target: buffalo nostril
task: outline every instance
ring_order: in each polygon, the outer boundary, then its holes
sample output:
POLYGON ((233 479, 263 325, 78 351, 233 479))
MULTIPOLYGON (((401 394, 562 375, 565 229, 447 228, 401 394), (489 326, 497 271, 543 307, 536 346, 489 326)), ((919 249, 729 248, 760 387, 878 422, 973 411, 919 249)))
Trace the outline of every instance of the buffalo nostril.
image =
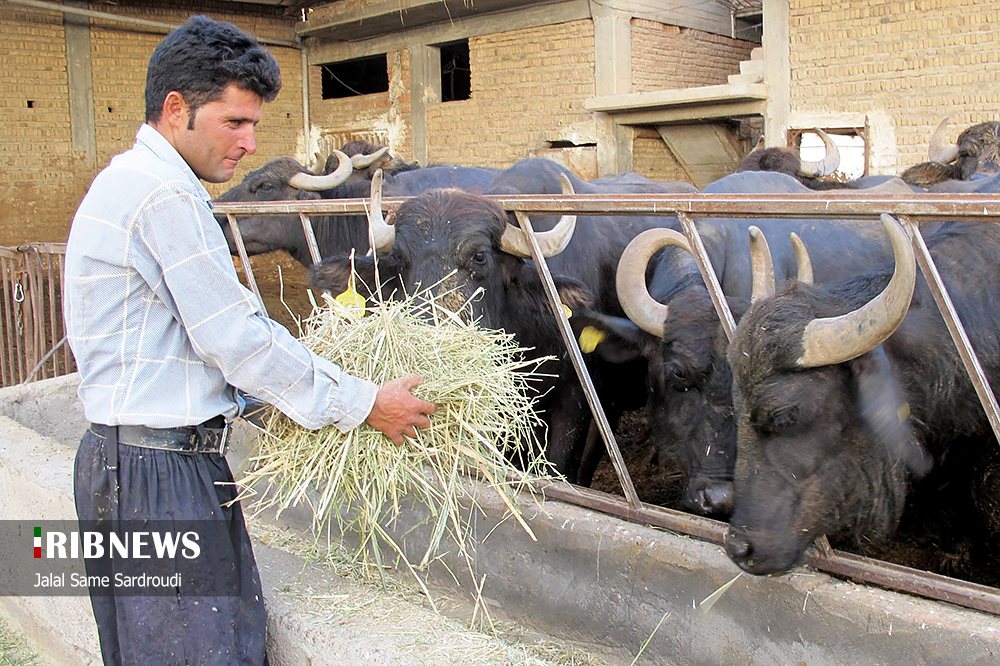
POLYGON ((742 531, 732 527, 727 532, 726 543, 726 547, 727 553, 732 560, 738 563, 745 562, 752 556, 752 546, 742 531))
POLYGON ((718 483, 706 487, 703 491, 704 499, 704 504, 707 510, 707 514, 720 517, 727 517, 732 513, 733 505, 733 497, 732 484, 728 483, 718 483))

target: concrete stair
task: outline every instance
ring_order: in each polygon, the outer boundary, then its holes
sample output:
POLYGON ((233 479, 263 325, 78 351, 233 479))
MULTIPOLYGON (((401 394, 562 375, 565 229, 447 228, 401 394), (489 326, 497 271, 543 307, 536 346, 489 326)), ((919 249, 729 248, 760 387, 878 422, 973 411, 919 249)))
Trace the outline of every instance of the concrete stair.
POLYGON ((751 59, 739 62, 740 74, 733 74, 728 76, 728 81, 730 85, 760 83, 764 81, 764 71, 763 48, 758 47, 751 50, 751 59))

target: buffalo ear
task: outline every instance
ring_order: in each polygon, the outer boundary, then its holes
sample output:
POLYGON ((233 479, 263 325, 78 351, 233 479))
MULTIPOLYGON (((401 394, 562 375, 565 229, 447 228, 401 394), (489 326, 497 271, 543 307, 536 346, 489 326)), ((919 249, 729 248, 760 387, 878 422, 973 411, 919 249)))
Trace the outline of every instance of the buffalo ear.
POLYGON ((609 363, 618 364, 650 359, 655 354, 660 342, 658 338, 644 331, 627 318, 606 315, 588 308, 574 310, 574 314, 570 321, 578 337, 584 327, 590 326, 604 333, 605 337, 592 352, 594 356, 609 363))
POLYGON ((580 309, 593 307, 594 299, 593 295, 587 287, 581 281, 566 276, 558 275, 552 277, 561 302, 574 312, 580 309))
POLYGON ((916 479, 923 478, 933 467, 933 460, 916 438, 909 425, 909 407, 893 375, 891 366, 882 346, 880 345, 873 350, 849 362, 854 380, 857 399, 862 419, 879 445, 883 448, 889 459, 903 462, 916 479))
MULTIPOLYGON (((337 296, 348 289, 352 272, 352 260, 355 277, 355 290, 370 301, 376 292, 376 277, 375 262, 372 257, 360 256, 351 257, 347 256, 339 256, 326 259, 310 269, 309 282, 312 289, 329 292, 332 296, 337 296)), ((382 293, 387 298, 398 289, 400 281, 398 273, 391 261, 379 259, 378 268, 378 277, 382 282, 382 293)))

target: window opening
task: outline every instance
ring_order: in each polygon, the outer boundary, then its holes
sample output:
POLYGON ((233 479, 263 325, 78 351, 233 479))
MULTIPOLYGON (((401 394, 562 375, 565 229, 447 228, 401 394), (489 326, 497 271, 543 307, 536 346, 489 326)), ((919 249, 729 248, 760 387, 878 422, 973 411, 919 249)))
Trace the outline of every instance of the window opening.
POLYGON ((388 64, 386 53, 380 55, 321 65, 322 77, 322 99, 336 99, 385 92, 389 90, 388 64))
POLYGON ((458 41, 437 45, 441 58, 441 80, 442 102, 471 99, 471 77, 469 43, 466 39, 458 41))

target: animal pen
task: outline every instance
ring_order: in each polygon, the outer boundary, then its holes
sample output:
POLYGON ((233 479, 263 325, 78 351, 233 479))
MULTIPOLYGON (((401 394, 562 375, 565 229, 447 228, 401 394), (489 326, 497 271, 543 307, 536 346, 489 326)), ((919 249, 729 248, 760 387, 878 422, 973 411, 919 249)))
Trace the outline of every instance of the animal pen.
POLYGON ((62 281, 65 244, 39 243, 22 245, 15 247, 0 247, 0 285, 2 289, 0 300, 0 387, 13 385, 32 380, 59 376, 75 371, 75 362, 65 341, 65 336, 62 313, 62 281))
MULTIPOLYGON (((829 548, 824 539, 805 559, 809 567, 776 577, 743 576, 738 585, 723 586, 737 570, 721 548, 727 527, 718 521, 642 502, 592 388, 578 347, 556 298, 547 266, 532 237, 533 253, 567 346, 585 386, 622 491, 621 496, 563 483, 547 483, 536 491, 545 498, 542 509, 526 517, 540 541, 530 543, 509 520, 503 524, 504 506, 497 500, 481 499, 489 515, 478 519, 481 533, 496 532, 476 547, 477 576, 489 573, 484 594, 504 611, 553 636, 607 646, 630 646, 631 654, 645 641, 644 662, 697 664, 850 663, 991 664, 1000 650, 1000 590, 829 548)), ((491 197, 530 230, 529 214, 601 213, 677 216, 728 331, 734 324, 692 219, 711 216, 877 218, 880 213, 893 213, 909 233, 921 267, 955 338, 996 432, 996 404, 928 254, 916 223, 940 220, 990 222, 1000 219, 1000 198, 975 195, 915 195, 903 197, 870 197, 851 192, 837 195, 522 195, 491 197)), ((0 430, 0 477, 11 495, 26 496, 23 486, 61 460, 69 471, 83 415, 66 416, 76 408, 75 383, 56 379, 0 391, 0 426, 8 429, 7 416, 45 436, 60 439, 41 454, 22 429, 7 445, 0 430), (19 463, 32 473, 15 468, 9 459, 23 449, 33 454, 19 463)), ((227 216, 233 228, 238 215, 299 214, 307 238, 312 238, 310 216, 321 214, 360 214, 374 204, 393 211, 404 199, 382 200, 376 199, 215 205, 214 213, 227 216)), ((425 536, 422 515, 403 515, 395 532, 417 542, 425 536)), ((249 431, 230 453, 230 464, 238 470, 248 452, 249 431)), ((236 227, 233 234, 250 284, 256 290, 252 269, 236 227)), ((289 509, 281 522, 307 531, 310 521, 289 509)), ((62 330, 46 320, 47 336, 39 347, 42 355, 62 330)), ((437 571, 435 581, 454 587, 456 578, 437 571)), ((51 496, 51 480, 33 492, 51 496)), ((4 283, 5 294, 12 294, 13 284, 4 283)), ((476 595, 463 578, 462 589, 476 595)), ((32 600, 12 600, 25 607, 32 600)))
MULTIPOLYGON (((650 194, 496 195, 488 197, 515 216, 531 240, 531 254, 544 283, 551 307, 601 433, 625 498, 568 484, 547 484, 543 495, 629 520, 720 544, 725 540, 725 524, 714 520, 641 502, 595 391, 581 353, 559 301, 551 275, 531 228, 528 214, 662 215, 678 218, 729 340, 736 325, 692 217, 779 217, 873 219, 884 213, 896 216, 910 238, 920 268, 929 286, 996 436, 1000 442, 1000 409, 920 232, 919 223, 939 221, 992 222, 1000 216, 1000 199, 987 195, 915 194, 911 196, 866 196, 849 190, 834 194, 781 195, 709 194, 683 195, 650 194)), ((835 550, 821 536, 815 552, 807 555, 807 563, 816 569, 840 577, 1000 615, 1000 590, 982 585, 835 550)), ((270 203, 266 204, 216 203, 214 212, 226 215, 251 287, 260 298, 236 219, 237 215, 298 214, 314 263, 320 260, 310 215, 364 214, 370 205, 393 211, 405 198, 381 198, 380 188, 373 184, 371 199, 270 203)))

